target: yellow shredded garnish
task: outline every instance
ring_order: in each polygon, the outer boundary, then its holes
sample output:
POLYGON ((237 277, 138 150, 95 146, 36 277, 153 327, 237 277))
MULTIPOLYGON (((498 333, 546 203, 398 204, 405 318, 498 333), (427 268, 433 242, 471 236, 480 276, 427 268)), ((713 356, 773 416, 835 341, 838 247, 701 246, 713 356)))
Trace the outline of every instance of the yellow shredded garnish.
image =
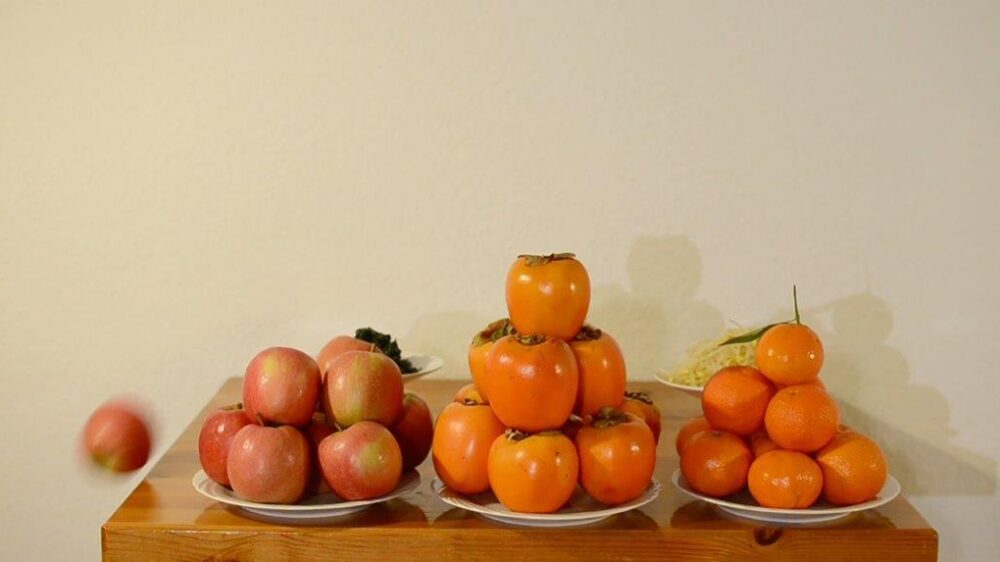
POLYGON ((672 383, 695 387, 703 387, 709 378, 723 367, 738 365, 745 366, 755 366, 755 351, 757 342, 739 343, 720 346, 721 343, 731 338, 746 334, 757 328, 736 328, 727 331, 716 339, 699 342, 688 351, 686 362, 672 372, 660 374, 664 379, 672 383))

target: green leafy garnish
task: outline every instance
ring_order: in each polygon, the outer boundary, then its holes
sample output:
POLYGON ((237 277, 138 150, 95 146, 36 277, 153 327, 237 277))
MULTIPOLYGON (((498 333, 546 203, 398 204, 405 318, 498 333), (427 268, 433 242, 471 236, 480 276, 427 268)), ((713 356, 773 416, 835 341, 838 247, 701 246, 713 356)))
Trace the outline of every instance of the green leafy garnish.
POLYGON ((731 344, 748 343, 759 339, 769 329, 780 324, 784 324, 784 322, 779 323, 774 323, 738 336, 733 337, 726 340, 719 344, 719 346, 723 346, 731 344))
POLYGON ((726 340, 719 344, 720 347, 731 344, 746 343, 752 342, 761 338, 765 332, 775 326, 782 324, 790 324, 794 321, 797 325, 801 323, 797 299, 797 287, 793 284, 793 294, 794 312, 795 316, 792 321, 774 323, 732 338, 726 340))
POLYGON ((402 358, 401 351, 397 342, 388 334, 384 334, 370 327, 358 328, 355 333, 355 338, 372 343, 376 346, 387 356, 395 362, 404 374, 416 372, 417 370, 409 361, 402 358))

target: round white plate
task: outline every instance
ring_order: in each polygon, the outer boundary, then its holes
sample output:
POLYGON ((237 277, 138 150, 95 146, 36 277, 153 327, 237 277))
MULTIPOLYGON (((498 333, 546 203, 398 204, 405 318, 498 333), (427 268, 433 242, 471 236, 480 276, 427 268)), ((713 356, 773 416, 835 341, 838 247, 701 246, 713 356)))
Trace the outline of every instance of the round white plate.
POLYGON ((672 382, 664 375, 656 374, 655 377, 657 381, 667 386, 681 391, 692 396, 699 397, 703 394, 703 387, 686 385, 678 383, 672 382))
POLYGON ((445 486, 439 479, 435 478, 432 484, 432 488, 439 498, 450 505, 473 512, 488 519, 511 525, 535 527, 565 527, 585 525, 598 522, 616 514, 636 509, 653 501, 660 494, 661 486, 654 478, 643 494, 635 499, 620 505, 610 507, 598 502, 585 493, 581 488, 577 488, 567 505, 554 514, 538 514, 514 512, 502 505, 491 491, 469 497, 454 492, 445 486))
POLYGON ((897 480, 889 474, 885 484, 874 500, 850 506, 833 506, 821 500, 808 509, 783 509, 760 507, 746 490, 723 499, 705 496, 691 489, 681 474, 680 468, 672 474, 672 482, 679 490, 690 496, 714 505, 726 512, 743 518, 773 523, 788 524, 806 524, 833 521, 854 513, 878 507, 887 503, 900 494, 901 488, 897 480))
POLYGON ((194 476, 192 482, 197 492, 209 498, 224 504, 239 507, 250 512, 274 519, 292 522, 306 520, 325 519, 354 513, 372 505, 390 500, 410 492, 420 484, 421 478, 417 471, 411 470, 404 473, 400 482, 396 489, 387 495, 372 499, 355 501, 345 501, 332 493, 321 494, 309 497, 297 504, 266 504, 244 500, 236 496, 233 491, 211 480, 203 470, 199 470, 194 476))
POLYGON ((413 355, 402 358, 408 360, 417 371, 412 373, 404 373, 402 376, 404 381, 411 380, 425 376, 442 368, 444 364, 444 360, 436 356, 424 355, 413 355))

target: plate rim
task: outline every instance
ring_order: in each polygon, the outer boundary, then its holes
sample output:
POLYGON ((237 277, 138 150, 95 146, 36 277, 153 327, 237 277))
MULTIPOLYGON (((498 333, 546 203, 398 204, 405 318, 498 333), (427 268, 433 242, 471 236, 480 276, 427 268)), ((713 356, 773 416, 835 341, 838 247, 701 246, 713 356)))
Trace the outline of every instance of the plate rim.
POLYGON ((662 491, 662 485, 655 477, 651 478, 650 483, 641 496, 623 504, 608 507, 600 510, 570 513, 527 513, 511 511, 498 511, 473 502, 463 495, 453 491, 444 484, 436 475, 431 483, 431 489, 439 499, 452 506, 482 515, 488 515, 491 519, 500 518, 521 521, 553 522, 557 521, 568 522, 577 521, 582 523, 598 521, 617 514, 637 509, 646 505, 657 499, 662 491))
POLYGON ((566 528, 591 525, 595 523, 601 522, 615 515, 616 514, 608 514, 600 515, 584 519, 564 520, 547 520, 521 519, 499 515, 494 513, 474 512, 478 516, 498 523, 525 528, 529 527, 536 528, 566 528))
POLYGON ((379 497, 365 500, 357 500, 318 504, 272 504, 248 501, 232 496, 224 496, 211 492, 208 486, 223 486, 210 478, 203 469, 199 469, 192 477, 192 484, 196 491, 203 496, 223 504, 249 509, 257 513, 268 514, 264 512, 287 514, 323 512, 337 512, 349 509, 358 509, 394 499, 410 492, 420 485, 422 478, 419 472, 412 469, 404 473, 398 486, 390 493, 379 497))
POLYGON ((686 483, 681 483, 682 474, 680 468, 676 468, 671 477, 671 481, 678 490, 689 496, 726 509, 731 513, 740 512, 764 515, 787 516, 802 518, 825 516, 842 516, 879 507, 888 503, 896 498, 901 492, 901 485, 891 474, 887 474, 886 482, 875 499, 849 506, 842 506, 816 509, 811 507, 802 509, 778 508, 769 508, 757 505, 749 505, 703 495, 689 488, 686 483))
POLYGON ((428 354, 412 354, 401 358, 404 360, 409 360, 420 357, 421 358, 428 358, 429 367, 410 373, 402 373, 403 380, 412 379, 425 376, 440 370, 444 365, 444 360, 440 357, 428 354))
POLYGON ((697 386, 687 385, 671 381, 668 379, 669 373, 664 370, 656 370, 654 373, 654 379, 658 382, 667 386, 673 388, 687 392, 695 392, 700 393, 704 391, 704 386, 697 386))

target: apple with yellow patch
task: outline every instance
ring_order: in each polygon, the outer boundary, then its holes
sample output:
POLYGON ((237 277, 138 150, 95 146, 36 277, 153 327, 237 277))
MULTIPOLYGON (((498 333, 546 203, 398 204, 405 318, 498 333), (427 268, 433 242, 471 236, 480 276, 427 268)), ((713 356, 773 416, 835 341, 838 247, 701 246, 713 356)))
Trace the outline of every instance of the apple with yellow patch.
POLYGON ((324 477, 332 490, 340 497, 349 501, 369 499, 385 495, 393 491, 400 482, 402 471, 402 455, 398 443, 389 430, 379 424, 369 421, 360 421, 346 429, 332 434, 325 438, 319 446, 319 459, 324 477))
POLYGON ((300 427, 306 426, 311 420, 319 398, 321 383, 319 369, 315 361, 308 355, 298 350, 285 347, 272 347, 262 351, 253 358, 246 369, 243 387, 243 404, 251 420, 261 423, 284 424, 300 427))
POLYGON ((381 353, 362 351, 349 351, 340 355, 331 363, 323 388, 323 404, 328 420, 343 429, 362 421, 373 421, 387 427, 392 426, 402 414, 403 386, 401 371, 394 361, 381 353))

